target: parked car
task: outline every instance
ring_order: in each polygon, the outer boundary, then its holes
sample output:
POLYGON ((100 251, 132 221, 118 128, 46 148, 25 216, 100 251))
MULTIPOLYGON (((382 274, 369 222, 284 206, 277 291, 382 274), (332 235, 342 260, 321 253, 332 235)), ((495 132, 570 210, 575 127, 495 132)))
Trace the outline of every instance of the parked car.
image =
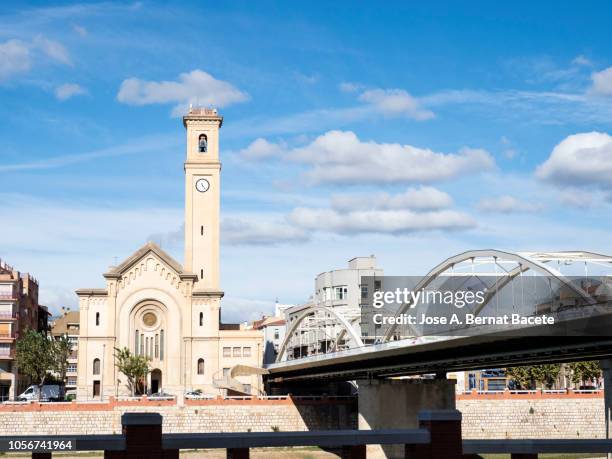
POLYGON ((199 389, 195 389, 197 390, 192 390, 186 391, 184 395, 185 399, 195 399, 202 398, 202 391, 199 389))
POLYGON ((213 399, 217 397, 214 395, 203 393, 201 389, 196 389, 194 390, 189 390, 184 393, 185 400, 186 399, 213 399))
POLYGON ((50 384, 44 385, 40 388, 36 385, 31 385, 21 394, 17 398, 18 401, 34 401, 38 400, 43 401, 59 401, 64 400, 65 392, 64 386, 57 384, 50 384))
POLYGON ((148 399, 153 400, 174 400, 174 395, 172 395, 162 390, 161 390, 156 393, 149 396, 148 395, 148 399))

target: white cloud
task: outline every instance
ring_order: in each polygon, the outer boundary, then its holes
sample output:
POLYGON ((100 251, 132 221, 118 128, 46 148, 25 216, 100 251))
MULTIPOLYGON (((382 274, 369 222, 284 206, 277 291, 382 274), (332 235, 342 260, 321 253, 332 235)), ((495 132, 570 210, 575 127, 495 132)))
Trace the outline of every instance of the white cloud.
POLYGON ((574 65, 581 66, 591 66, 592 62, 587 58, 583 55, 578 55, 572 60, 572 64, 574 65))
POLYGON ((54 60, 65 65, 73 65, 69 54, 65 47, 60 43, 56 41, 47 38, 41 35, 39 35, 34 38, 33 42, 33 46, 41 50, 45 55, 54 60))
POLYGON ((413 119, 420 121, 431 119, 435 116, 433 112, 429 110, 421 108, 420 102, 403 89, 372 89, 364 92, 359 96, 359 100, 367 103, 385 116, 392 117, 406 116, 413 119))
POLYGON ((88 35, 88 31, 84 26, 76 25, 77 24, 73 25, 73 29, 79 36, 83 38, 87 36, 88 35))
POLYGON ((599 72, 596 72, 591 75, 592 83, 591 92, 598 95, 608 96, 612 96, 612 66, 599 72))
POLYGON ((598 186, 606 188, 612 187, 612 137, 605 133, 591 132, 572 135, 567 137, 555 147, 547 160, 536 168, 536 177, 564 186, 575 185, 598 186))
POLYGON ((506 159, 511 160, 515 158, 518 154, 518 151, 513 147, 512 143, 506 136, 502 136, 500 140, 504 150, 503 149, 503 154, 506 159))
POLYGON ((222 316, 223 323, 234 322, 242 322, 246 321, 250 322, 256 320, 261 319, 262 315, 272 315, 274 312, 274 299, 262 300, 232 296, 225 296, 223 299, 222 316))
POLYGON ((45 57, 60 63, 67 65, 72 65, 69 53, 63 45, 57 41, 51 40, 41 35, 37 35, 31 42, 27 42, 20 40, 12 39, 0 44, 0 81, 8 79, 20 73, 26 73, 31 70, 33 61, 37 61, 39 57, 45 57))
POLYGON ((362 142, 352 131, 330 131, 315 139, 312 143, 304 147, 294 149, 287 155, 290 159, 312 165, 312 169, 306 173, 306 178, 315 183, 349 183, 354 184, 430 182, 448 179, 461 175, 473 174, 494 168, 494 160, 486 150, 463 148, 456 154, 445 154, 408 145, 362 142))
POLYGON ((524 202, 514 197, 507 195, 485 198, 484 198, 479 202, 478 207, 480 211, 488 213, 501 213, 505 214, 518 213, 526 213, 537 212, 543 209, 542 205, 529 202, 524 202))
POLYGON ((75 96, 80 95, 86 94, 87 91, 84 88, 77 84, 71 83, 66 83, 68 84, 63 84, 55 88, 55 95, 58 100, 63 101, 75 96))
POLYGON ((228 217, 222 218, 222 235, 224 243, 232 245, 273 245, 296 242, 306 242, 309 238, 309 233, 303 229, 293 226, 283 219, 276 215, 256 214, 258 215, 228 217))
POLYGON ((609 123, 612 119, 612 105, 598 97, 590 97, 582 89, 578 92, 542 91, 520 91, 514 90, 492 91, 457 90, 445 90, 418 98, 424 106, 435 108, 453 105, 458 105, 460 109, 468 108, 472 114, 476 109, 484 116, 491 119, 509 120, 515 122, 548 125, 560 125, 576 123, 582 124, 589 123, 609 123))
POLYGON ((284 144, 270 142, 263 138, 258 138, 245 148, 239 151, 239 155, 245 159, 254 160, 272 157, 278 157, 284 152, 286 148, 284 144))
POLYGON ((147 238, 147 240, 153 241, 161 247, 167 250, 169 248, 178 248, 183 249, 184 245, 184 224, 174 230, 150 234, 147 238))
MULTIPOLYGON (((80 153, 54 156, 49 158, 9 164, 0 164, 0 172, 7 172, 25 170, 32 170, 56 168, 102 158, 134 154, 158 152, 164 152, 168 149, 176 148, 180 144, 180 140, 173 136, 152 136, 134 139, 118 145, 80 153)), ((33 156, 24 151, 21 155, 24 157, 33 156)))
POLYGON ((588 209, 599 206, 607 201, 605 196, 600 193, 587 191, 581 188, 572 187, 561 190, 558 195, 558 198, 562 205, 579 209, 588 209))
POLYGON ((363 88, 363 85, 358 83, 348 82, 343 82, 339 84, 339 88, 342 92, 349 93, 357 92, 363 88))
POLYGON ((236 103, 243 102, 249 99, 248 94, 241 91, 228 82, 216 79, 207 72, 197 69, 187 73, 180 74, 177 81, 147 81, 134 78, 127 79, 122 82, 117 97, 120 102, 132 105, 167 104, 172 103, 179 104, 174 107, 173 114, 177 116, 186 111, 187 105, 191 103, 203 106, 213 106, 221 108, 236 103))
POLYGON ((299 72, 295 72, 295 77, 297 81, 304 84, 311 85, 315 84, 320 80, 320 76, 317 74, 306 74, 299 72))
POLYGON ((388 234, 400 234, 431 230, 464 230, 475 226, 474 220, 467 214, 452 210, 447 210, 420 212, 414 212, 410 210, 371 210, 342 213, 332 209, 295 208, 289 216, 289 220, 296 225, 305 229, 342 234, 377 233, 388 234))
POLYGON ((0 43, 0 81, 7 79, 17 74, 26 72, 30 70, 31 66, 30 52, 28 44, 19 40, 9 40, 3 43, 0 43))
POLYGON ((421 210, 434 210, 447 208, 453 205, 453 199, 446 193, 432 187, 425 186, 417 188, 409 188, 404 192, 399 194, 391 195, 387 193, 366 193, 344 194, 332 195, 331 200, 331 207, 338 212, 348 212, 358 210, 396 210, 400 209, 421 210))
POLYGON ((101 275, 114 261, 115 256, 121 261, 146 242, 146 237, 150 228, 155 228, 159 231, 171 231, 184 218, 182 209, 145 206, 139 207, 118 207, 117 203, 108 206, 101 201, 72 203, 17 194, 0 194, 0 219, 3 223, 0 250, 2 257, 20 270, 29 272, 40 280, 41 303, 56 308, 62 305, 76 305, 75 288, 104 286, 104 280, 101 275))

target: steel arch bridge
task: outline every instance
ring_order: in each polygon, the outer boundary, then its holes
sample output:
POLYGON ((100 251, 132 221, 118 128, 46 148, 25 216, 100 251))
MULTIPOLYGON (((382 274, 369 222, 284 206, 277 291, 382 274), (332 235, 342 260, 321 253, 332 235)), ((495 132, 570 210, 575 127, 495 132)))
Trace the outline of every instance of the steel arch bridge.
MULTIPOLYGON (((593 304, 593 298, 580 286, 575 284, 566 272, 569 267, 578 268, 583 275, 601 274, 612 275, 612 256, 583 251, 543 252, 516 253, 492 249, 467 251, 453 256, 434 267, 419 281, 414 290, 424 289, 440 278, 456 276, 496 276, 495 288, 487 292, 484 302, 474 312, 477 316, 492 302, 503 288, 525 275, 545 276, 583 300, 587 304, 593 304)), ((285 337, 279 349, 276 363, 317 355, 358 348, 366 346, 365 340, 361 335, 359 314, 354 318, 345 317, 333 308, 312 304, 303 310, 299 316, 289 324, 285 337)), ((383 343, 412 337, 398 334, 397 325, 391 325, 376 343, 383 343)), ((411 307, 411 301, 400 305, 395 315, 401 314, 411 307)))

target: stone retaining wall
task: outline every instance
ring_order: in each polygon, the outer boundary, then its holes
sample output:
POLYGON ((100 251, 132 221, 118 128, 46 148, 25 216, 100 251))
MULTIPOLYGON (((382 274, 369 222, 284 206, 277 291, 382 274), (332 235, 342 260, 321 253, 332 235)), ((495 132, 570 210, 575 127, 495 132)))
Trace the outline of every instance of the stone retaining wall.
MULTIPOLYGON (((22 435, 97 434, 121 433, 121 414, 128 411, 159 412, 163 417, 163 431, 169 433, 187 432, 244 431, 353 429, 357 427, 357 405, 355 399, 321 399, 303 400, 287 398, 266 400, 190 400, 180 407, 172 401, 159 402, 145 401, 94 403, 29 404, 23 405, 0 405, 0 436, 22 435)), ((464 438, 604 438, 604 404, 602 394, 548 394, 544 395, 530 394, 457 395, 457 407, 463 414, 462 432, 464 438)))
POLYGON ((12 405, 0 405, 0 436, 21 435, 55 435, 106 434, 121 433, 121 415, 125 412, 157 412, 163 416, 163 431, 167 433, 265 431, 279 430, 286 431, 322 430, 356 428, 356 404, 354 399, 338 400, 294 400, 290 399, 272 400, 231 400, 218 399, 195 401, 189 400, 181 407, 170 401, 159 402, 145 401, 98 403, 68 403, 12 405))
POLYGON ((461 411, 463 416, 462 427, 462 437, 468 439, 487 439, 556 438, 578 439, 583 438, 605 438, 604 397, 591 397, 575 398, 569 397, 545 398, 537 397, 500 398, 457 398, 457 409, 461 411))

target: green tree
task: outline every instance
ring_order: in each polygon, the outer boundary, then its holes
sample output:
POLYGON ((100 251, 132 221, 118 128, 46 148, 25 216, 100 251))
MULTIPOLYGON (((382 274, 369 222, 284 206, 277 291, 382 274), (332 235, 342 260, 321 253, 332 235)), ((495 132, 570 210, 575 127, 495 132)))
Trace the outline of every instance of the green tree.
POLYGON ((135 395, 137 387, 140 381, 144 380, 150 371, 149 364, 149 358, 145 356, 132 354, 126 346, 123 349, 115 348, 115 359, 117 369, 126 376, 128 388, 133 396, 135 395))
POLYGON ((530 372, 528 367, 524 366, 515 367, 507 368, 506 373, 509 377, 515 381, 520 389, 529 389, 532 384, 532 376, 530 372))
POLYGON ((16 342, 16 354, 15 358, 19 371, 30 378, 39 388, 43 386, 50 372, 57 371, 58 366, 56 348, 55 343, 47 338, 44 334, 31 330, 27 330, 21 338, 16 342))
POLYGON ((561 370, 561 366, 558 364, 544 364, 542 365, 538 365, 514 367, 507 369, 507 375, 517 382, 517 383, 521 389, 529 389, 534 388, 539 384, 543 387, 551 388, 554 384, 561 370))
POLYGON ((567 366, 571 372, 571 380, 574 384, 581 385, 596 380, 601 377, 602 372, 598 361, 582 361, 580 362, 573 362, 568 364, 567 366))
POLYGON ((56 358, 57 364, 56 370, 59 374, 59 378, 62 382, 66 383, 66 375, 68 362, 67 361, 72 351, 72 344, 68 339, 66 335, 62 335, 59 339, 55 341, 54 350, 56 358))
POLYGON ((560 373, 561 369, 561 364, 544 364, 542 365, 535 365, 530 367, 533 379, 537 383, 539 383, 542 387, 546 386, 546 388, 551 389, 560 373))

